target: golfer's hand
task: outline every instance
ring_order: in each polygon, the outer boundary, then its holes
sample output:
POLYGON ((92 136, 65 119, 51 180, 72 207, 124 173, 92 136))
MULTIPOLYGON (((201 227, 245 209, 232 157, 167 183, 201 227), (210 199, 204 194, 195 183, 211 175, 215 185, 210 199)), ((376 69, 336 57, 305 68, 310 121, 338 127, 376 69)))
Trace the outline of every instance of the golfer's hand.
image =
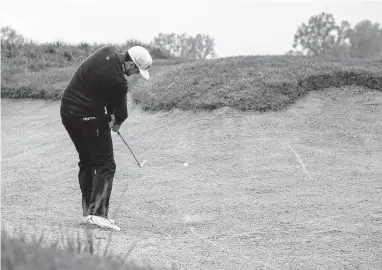
POLYGON ((111 115, 111 121, 109 122, 109 126, 113 132, 118 132, 121 126, 121 125, 116 124, 115 121, 115 116, 113 115, 111 115))
POLYGON ((110 115, 111 119, 111 121, 109 122, 109 126, 112 130, 113 125, 114 127, 115 121, 115 116, 114 115, 110 115))
POLYGON ((114 122, 114 124, 111 128, 111 130, 115 132, 119 132, 119 130, 121 126, 122 125, 115 124, 114 122))

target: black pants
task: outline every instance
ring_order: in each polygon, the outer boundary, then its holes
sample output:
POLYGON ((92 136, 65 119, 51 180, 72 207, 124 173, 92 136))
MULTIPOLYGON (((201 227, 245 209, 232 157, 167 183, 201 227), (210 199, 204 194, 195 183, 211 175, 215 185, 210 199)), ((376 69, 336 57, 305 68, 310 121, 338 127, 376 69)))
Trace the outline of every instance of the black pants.
POLYGON ((109 203, 116 166, 114 158, 113 147, 110 128, 106 117, 94 119, 92 118, 86 118, 70 113, 61 113, 62 122, 68 133, 79 155, 79 172, 78 176, 80 187, 82 194, 82 201, 83 215, 96 215, 108 218, 109 203))

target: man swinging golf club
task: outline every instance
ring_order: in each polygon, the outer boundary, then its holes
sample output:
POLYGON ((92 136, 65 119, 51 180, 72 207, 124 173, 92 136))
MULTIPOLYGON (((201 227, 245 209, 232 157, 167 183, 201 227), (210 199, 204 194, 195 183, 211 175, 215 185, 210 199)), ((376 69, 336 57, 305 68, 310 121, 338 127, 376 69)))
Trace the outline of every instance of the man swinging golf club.
POLYGON ((148 70, 152 64, 152 57, 146 49, 140 46, 135 46, 122 53, 114 46, 104 46, 96 51, 80 65, 65 88, 61 101, 60 111, 62 122, 70 137, 79 155, 79 171, 78 176, 82 196, 83 222, 96 225, 103 228, 120 231, 114 220, 108 218, 109 203, 116 166, 114 158, 111 130, 118 133, 121 125, 128 117, 127 104, 127 81, 125 77, 140 73, 145 79, 149 79, 148 70))

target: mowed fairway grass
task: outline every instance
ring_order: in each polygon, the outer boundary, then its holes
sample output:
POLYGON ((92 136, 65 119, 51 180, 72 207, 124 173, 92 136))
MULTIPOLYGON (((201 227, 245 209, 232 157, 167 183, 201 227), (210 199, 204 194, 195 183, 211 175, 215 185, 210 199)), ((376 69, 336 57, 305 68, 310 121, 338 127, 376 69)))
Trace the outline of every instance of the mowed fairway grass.
MULTIPOLYGON (((111 217, 116 219, 122 231, 112 235, 110 247, 116 255, 125 253, 133 241, 138 241, 129 258, 143 264, 148 263, 159 268, 169 267, 174 263, 182 269, 380 269, 382 265, 381 253, 382 249, 382 182, 382 152, 381 131, 382 95, 377 62, 371 62, 370 66, 360 63, 345 66, 340 63, 324 63, 303 67, 299 73, 296 64, 292 73, 286 67, 293 65, 280 61, 269 74, 260 62, 254 73, 262 71, 265 88, 237 87, 246 77, 240 73, 243 59, 239 58, 236 69, 231 67, 232 77, 208 73, 210 69, 199 69, 200 78, 192 73, 192 68, 207 64, 200 62, 175 65, 155 71, 152 82, 138 81, 132 88, 129 105, 130 115, 120 131, 139 159, 148 159, 146 167, 140 169, 120 139, 113 135, 117 168, 111 204, 111 217), (193 80, 201 82, 208 77, 217 82, 227 80, 226 84, 200 87, 187 97, 185 93, 193 80), (206 98, 224 88, 224 94, 219 102, 206 98), (280 84, 282 73, 296 74, 296 80, 286 79, 280 84), (175 84, 183 84, 177 93, 175 84), (326 72, 313 73, 312 69, 326 72), (255 103, 258 96, 262 103, 255 103)), ((58 101, 2 99, 2 227, 11 229, 21 226, 25 232, 34 233, 46 230, 46 237, 53 239, 62 234, 84 233, 81 221, 80 194, 77 177, 77 154, 60 121, 58 101)), ((100 250, 104 249, 109 237, 107 232, 94 229, 95 240, 100 241, 100 250)), ((214 70, 223 70, 226 65, 221 65, 214 70)))

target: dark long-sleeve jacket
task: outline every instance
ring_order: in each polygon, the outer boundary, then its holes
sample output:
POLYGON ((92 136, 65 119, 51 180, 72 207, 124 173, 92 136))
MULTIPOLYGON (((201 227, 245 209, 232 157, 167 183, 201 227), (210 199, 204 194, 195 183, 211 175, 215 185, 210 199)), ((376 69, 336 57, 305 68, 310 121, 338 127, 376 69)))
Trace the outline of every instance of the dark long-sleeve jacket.
POLYGON ((124 55, 120 53, 119 49, 114 46, 104 46, 96 51, 79 66, 66 87, 61 100, 61 113, 71 112, 77 115, 84 116, 101 116, 105 115, 105 109, 108 114, 115 114, 116 124, 122 124, 128 116, 127 105, 127 81, 124 75, 124 55))

